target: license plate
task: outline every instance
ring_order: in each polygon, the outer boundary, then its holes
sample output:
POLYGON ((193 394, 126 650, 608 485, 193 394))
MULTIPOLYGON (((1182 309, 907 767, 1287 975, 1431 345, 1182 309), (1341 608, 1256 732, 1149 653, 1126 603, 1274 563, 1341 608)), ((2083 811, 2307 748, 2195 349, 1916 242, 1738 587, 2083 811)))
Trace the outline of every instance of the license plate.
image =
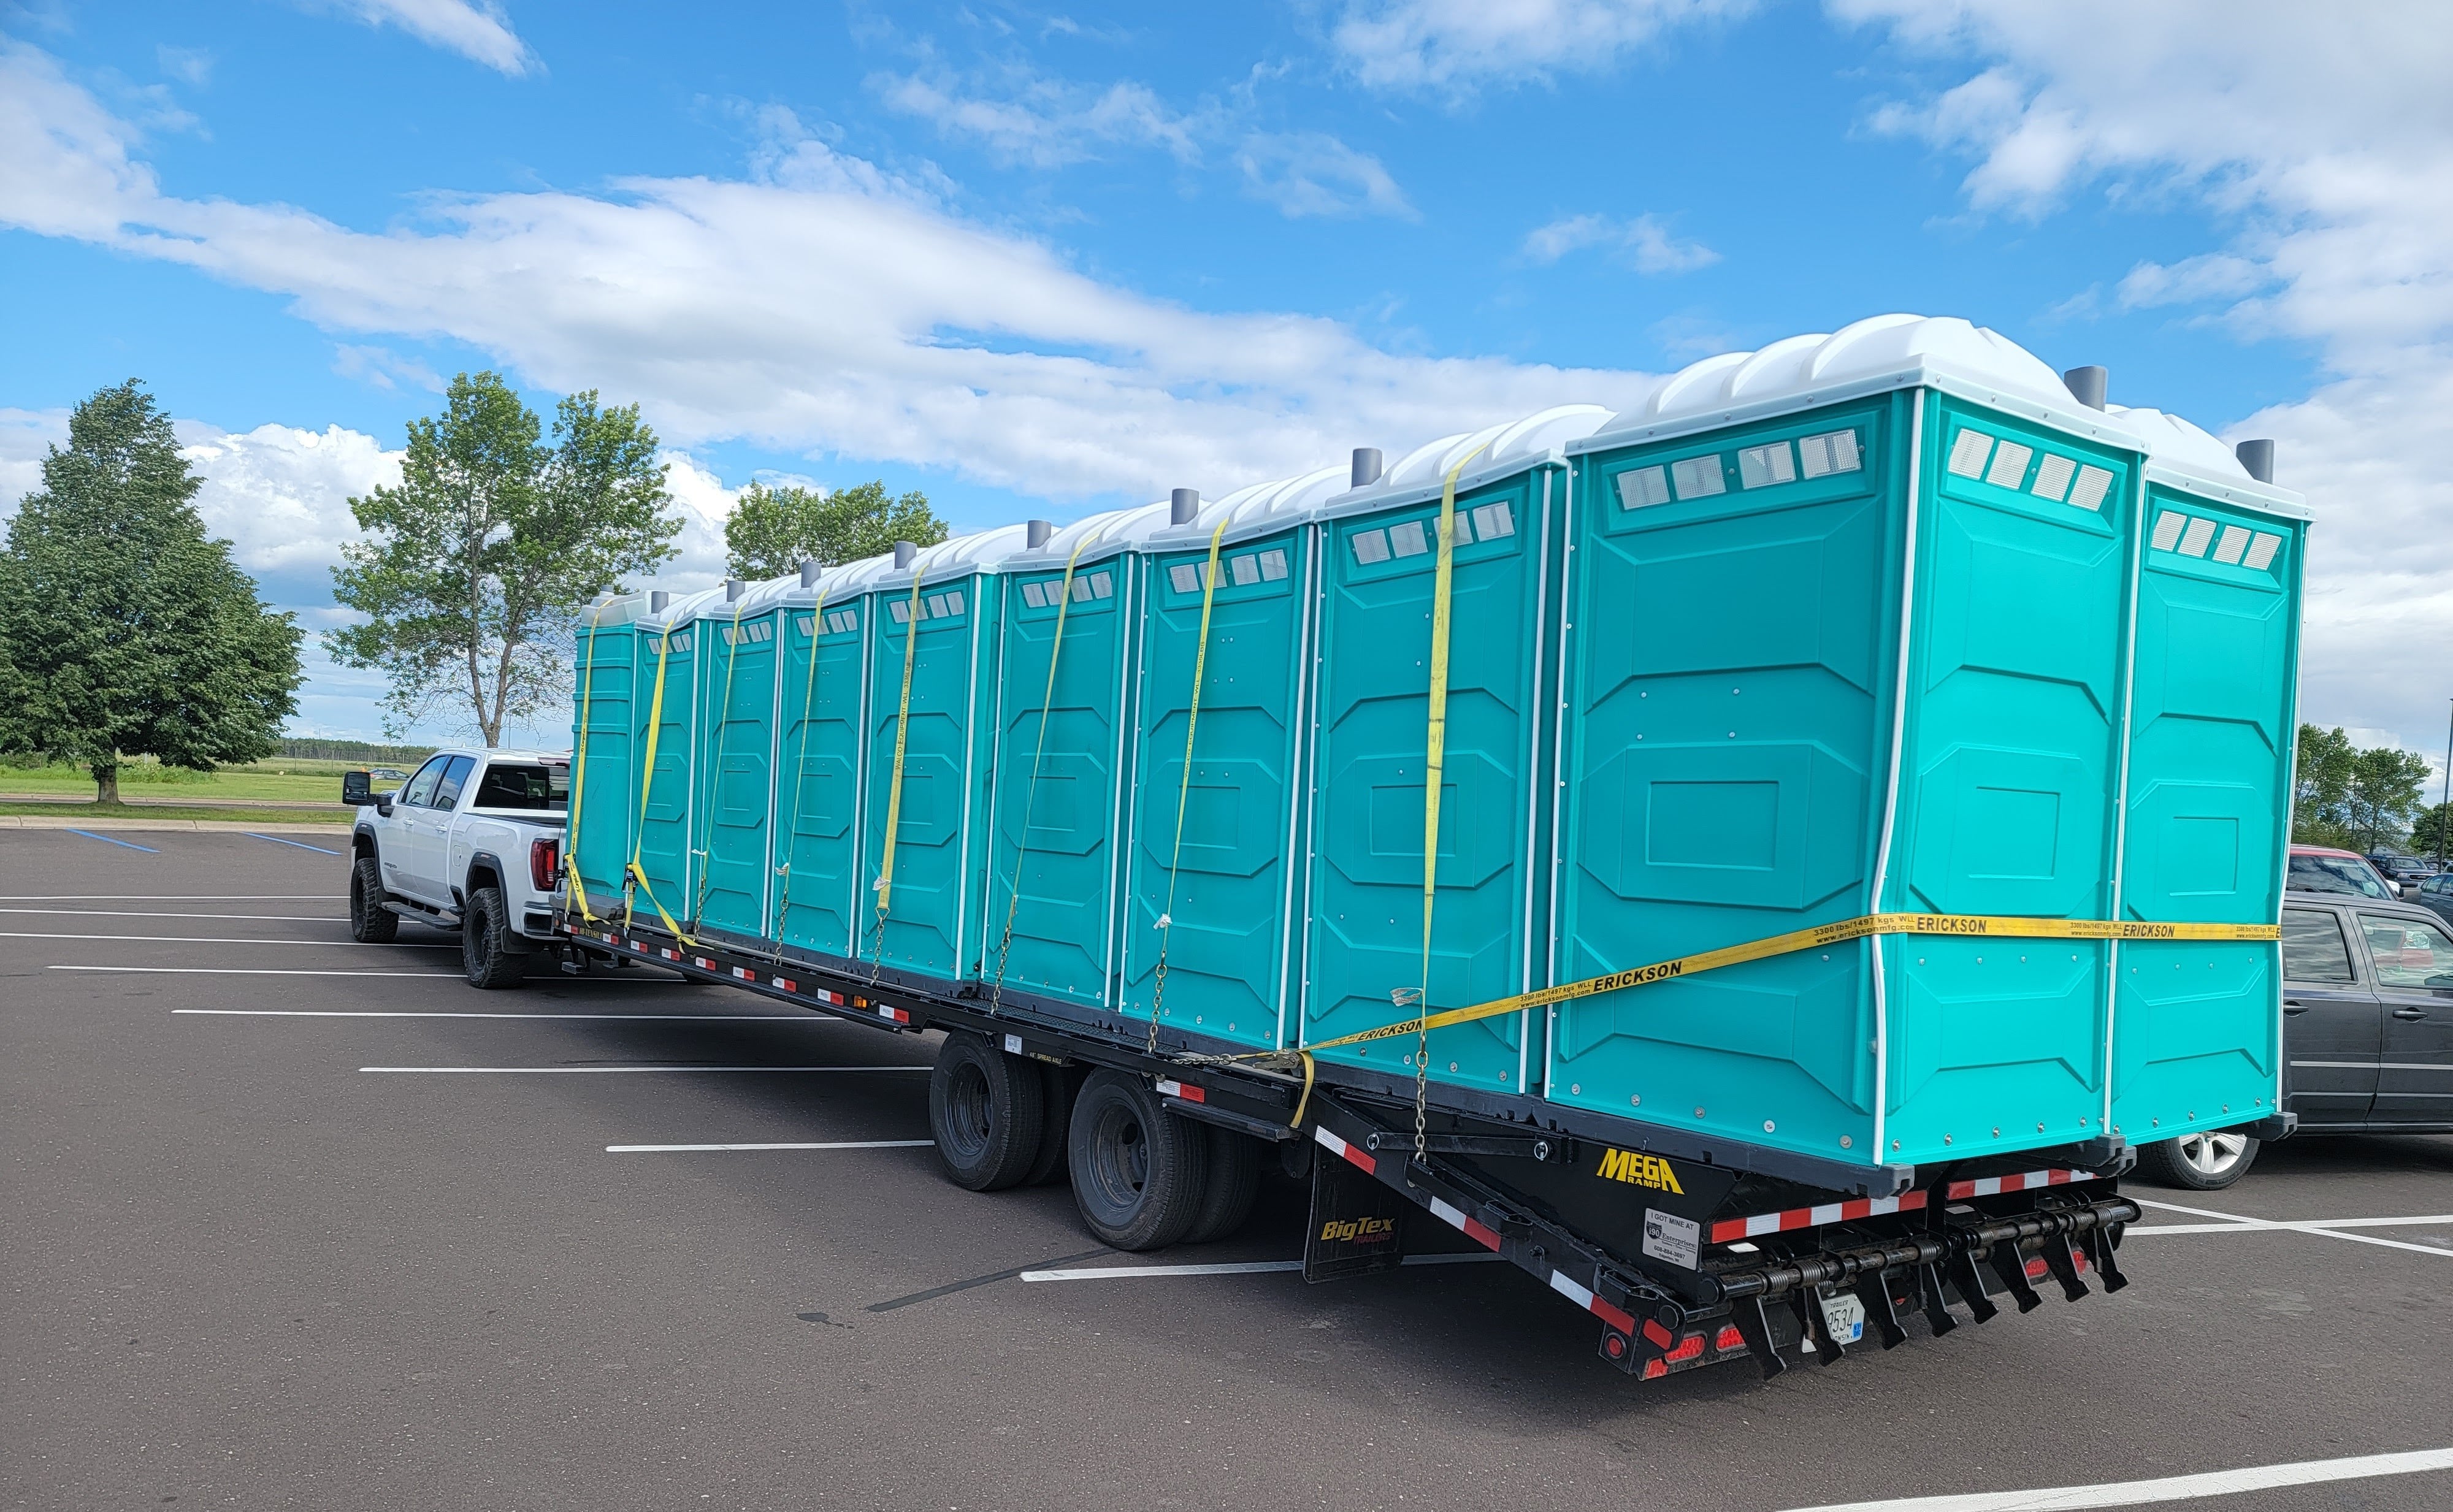
POLYGON ((1817 1300, 1829 1337, 1836 1343, 1844 1345, 1852 1344, 1862 1339, 1865 1321, 1865 1310, 1862 1301, 1852 1294, 1844 1293, 1837 1295, 1820 1295, 1817 1300))

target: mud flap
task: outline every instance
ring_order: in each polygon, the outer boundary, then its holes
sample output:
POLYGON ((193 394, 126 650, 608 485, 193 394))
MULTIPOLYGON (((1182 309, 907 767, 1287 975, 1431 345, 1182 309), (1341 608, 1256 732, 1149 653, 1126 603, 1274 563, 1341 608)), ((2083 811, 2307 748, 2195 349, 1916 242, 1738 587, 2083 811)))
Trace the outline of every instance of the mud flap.
POLYGON ((1395 1269, 1404 1259, 1406 1225, 1415 1205, 1401 1194, 1338 1159, 1312 1160, 1311 1208, 1304 1252, 1304 1277, 1311 1283, 1395 1269))

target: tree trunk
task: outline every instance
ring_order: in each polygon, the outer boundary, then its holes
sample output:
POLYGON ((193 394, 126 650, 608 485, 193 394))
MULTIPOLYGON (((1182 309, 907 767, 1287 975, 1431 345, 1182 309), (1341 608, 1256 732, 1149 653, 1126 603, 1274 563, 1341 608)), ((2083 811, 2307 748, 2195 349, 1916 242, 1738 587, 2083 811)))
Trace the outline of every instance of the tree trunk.
POLYGON ((92 763, 90 770, 97 786, 97 804, 117 805, 122 802, 118 786, 119 767, 115 762, 110 764, 92 763))

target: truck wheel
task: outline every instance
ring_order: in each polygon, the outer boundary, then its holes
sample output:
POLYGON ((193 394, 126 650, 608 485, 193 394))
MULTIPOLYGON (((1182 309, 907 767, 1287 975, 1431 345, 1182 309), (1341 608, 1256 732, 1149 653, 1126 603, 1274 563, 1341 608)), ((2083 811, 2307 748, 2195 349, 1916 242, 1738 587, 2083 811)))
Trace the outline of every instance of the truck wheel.
POLYGON ((463 911, 462 943, 465 974, 471 985, 489 990, 512 985, 526 976, 527 953, 512 943, 506 904, 498 887, 478 887, 470 893, 463 911))
POLYGON ((1040 1149, 1046 1091, 1038 1064, 1001 1052, 973 1032, 949 1033, 942 1047, 929 1080, 929 1117, 937 1156, 949 1181, 976 1192, 1017 1185, 1028 1176, 1040 1149))
POLYGON ((2195 1190, 2219 1190, 2234 1184, 2250 1168, 2261 1144, 2256 1138, 2236 1130, 2201 1131, 2140 1147, 2137 1168, 2141 1176, 2159 1184, 2195 1190))
POLYGON ((1184 1237, 1185 1243, 1202 1243, 1228 1238, 1247 1222, 1258 1194, 1263 1152, 1262 1141, 1213 1125, 1206 1129, 1209 1152, 1205 1195, 1199 1210, 1184 1237))
POLYGON ((360 855, 353 864, 349 889, 349 928, 352 939, 360 943, 391 943, 397 936, 399 917, 382 905, 384 895, 378 864, 373 855, 360 855))
POLYGON ((1044 1083, 1044 1115, 1039 1151, 1023 1184, 1037 1185, 1063 1179, 1067 1174, 1070 1122, 1078 1077, 1073 1068, 1039 1062, 1044 1083))
POLYGON ((1103 1242, 1125 1252, 1161 1248, 1181 1239, 1198 1214, 1207 1186, 1207 1152, 1205 1127, 1168 1113, 1146 1082, 1104 1068, 1087 1078, 1075 1102, 1068 1141, 1068 1162, 1077 1205, 1087 1226, 1103 1242))

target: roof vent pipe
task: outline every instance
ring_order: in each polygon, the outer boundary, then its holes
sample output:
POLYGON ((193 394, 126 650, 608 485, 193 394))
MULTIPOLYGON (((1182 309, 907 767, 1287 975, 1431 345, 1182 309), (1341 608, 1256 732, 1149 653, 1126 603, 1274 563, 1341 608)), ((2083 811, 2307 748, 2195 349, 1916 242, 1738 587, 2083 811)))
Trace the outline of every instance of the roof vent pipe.
POLYGON ((2273 484, 2274 478, 2275 442, 2271 439, 2250 439, 2239 443, 2235 449, 2238 460, 2252 478, 2263 484, 2273 484))
POLYGON ((671 596, 668 590, 650 590, 648 597, 649 601, 649 614, 662 614, 669 607, 671 596))
POLYGON ((893 547, 893 566, 897 570, 910 567, 919 548, 916 543, 907 540, 895 542, 893 547))
POLYGON ((799 585, 804 588, 814 587, 821 571, 820 564, 813 559, 802 561, 799 569, 799 585))
POLYGON ((2084 407, 2101 411, 2106 408, 2108 393, 2108 371, 2103 366, 2084 366, 2065 370, 2062 376, 2071 394, 2084 407))
POLYGON ((1352 453, 1350 478, 1350 487, 1359 489, 1378 482, 1384 473, 1383 454, 1378 448, 1355 448, 1352 453))
POLYGON ((730 603, 739 600, 746 588, 746 581, 738 578, 728 578, 726 585, 726 602, 730 603))
POLYGON ((1170 525, 1181 527, 1192 524, 1198 515, 1200 507, 1200 495, 1197 489, 1178 487, 1172 490, 1171 502, 1170 525))
POLYGON ((1026 549, 1036 550, 1045 547, 1053 534, 1054 527, 1051 522, 1038 519, 1026 521, 1026 549))

